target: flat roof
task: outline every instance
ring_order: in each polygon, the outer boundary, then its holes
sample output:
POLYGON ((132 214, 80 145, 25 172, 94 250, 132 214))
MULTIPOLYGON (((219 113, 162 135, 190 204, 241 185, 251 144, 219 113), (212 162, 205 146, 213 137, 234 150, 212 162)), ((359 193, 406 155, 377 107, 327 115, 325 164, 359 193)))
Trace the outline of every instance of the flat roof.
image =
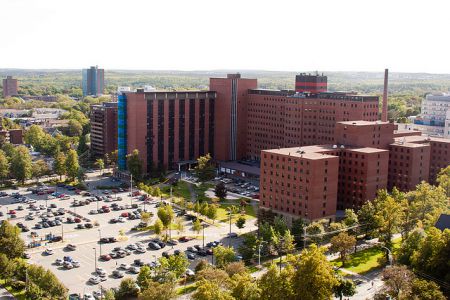
POLYGON ((405 143, 398 141, 397 142, 390 144, 392 146, 401 147, 412 148, 416 148, 427 147, 430 145, 428 144, 423 143, 419 143, 403 142, 405 143))
POLYGON ((229 161, 231 162, 219 162, 220 167, 227 168, 234 170, 241 171, 249 174, 258 175, 259 177, 260 173, 260 169, 259 167, 255 165, 251 165, 245 164, 239 162, 233 161, 229 161))
POLYGON ((389 124, 389 122, 375 121, 370 121, 359 120, 355 121, 345 121, 337 122, 337 123, 346 125, 350 125, 363 126, 374 125, 389 124))
POLYGON ((388 150, 384 149, 375 148, 369 147, 364 147, 360 148, 346 148, 342 150, 348 150, 354 152, 369 153, 373 153, 388 152, 388 150))
POLYGON ((326 154, 322 152, 333 150, 338 150, 338 148, 335 148, 331 145, 315 145, 313 146, 295 147, 289 148, 271 149, 267 150, 263 150, 263 152, 278 154, 295 157, 299 158, 310 159, 317 160, 315 159, 333 158, 338 156, 326 154))
POLYGON ((423 136, 416 136, 412 135, 414 136, 410 136, 396 137, 395 140, 397 142, 414 143, 423 142, 435 142, 450 143, 450 139, 434 137, 423 136))

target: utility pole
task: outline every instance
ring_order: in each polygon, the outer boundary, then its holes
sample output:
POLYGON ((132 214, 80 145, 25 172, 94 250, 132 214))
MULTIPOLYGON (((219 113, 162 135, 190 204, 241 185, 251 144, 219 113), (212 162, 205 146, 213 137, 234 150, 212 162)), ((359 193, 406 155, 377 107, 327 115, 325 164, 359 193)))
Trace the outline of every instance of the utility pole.
POLYGON ((93 250, 94 248, 94 257, 95 269, 95 273, 97 269, 97 260, 96 249, 94 246, 93 250))
POLYGON ((304 226, 303 229, 303 249, 307 248, 306 247, 306 226, 304 226))
POLYGON ((229 247, 231 247, 231 220, 232 214, 231 209, 229 209, 229 247))
POLYGON ((205 224, 202 224, 203 230, 203 248, 205 248, 205 224))
POLYGON ((132 191, 133 187, 132 185, 133 177, 131 173, 130 180, 130 203, 132 206, 133 193, 133 189, 132 191))
POLYGON ((61 223, 61 229, 62 237, 62 241, 64 241, 64 236, 63 223, 61 223))

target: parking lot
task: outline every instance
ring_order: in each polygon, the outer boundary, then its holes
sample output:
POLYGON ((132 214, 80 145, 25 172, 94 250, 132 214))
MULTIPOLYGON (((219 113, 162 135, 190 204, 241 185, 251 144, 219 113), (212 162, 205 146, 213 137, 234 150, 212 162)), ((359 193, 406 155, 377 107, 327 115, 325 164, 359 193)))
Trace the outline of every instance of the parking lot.
MULTIPOLYGON (((134 260, 141 260, 140 264, 150 264, 154 262, 165 253, 171 255, 177 250, 191 254, 191 270, 200 258, 205 258, 211 261, 212 255, 203 256, 196 253, 186 252, 186 248, 198 245, 200 249, 203 244, 202 231, 198 236, 192 229, 192 222, 184 219, 185 230, 181 234, 172 229, 172 238, 177 239, 182 236, 198 237, 190 241, 180 242, 175 245, 165 245, 162 249, 152 250, 148 245, 150 241, 156 237, 152 232, 130 230, 141 222, 138 217, 144 209, 144 201, 130 197, 128 191, 113 193, 109 190, 109 196, 94 187, 98 185, 117 185, 121 182, 112 182, 110 178, 102 177, 96 173, 88 174, 89 196, 84 196, 64 187, 47 187, 59 193, 54 199, 46 200, 50 194, 37 195, 23 188, 16 190, 4 190, 8 195, 0 198, 0 209, 3 213, 0 220, 8 218, 12 223, 20 223, 30 231, 22 232, 22 237, 27 245, 31 243, 41 243, 41 246, 28 249, 29 262, 41 265, 52 270, 55 274, 69 289, 71 293, 83 294, 96 292, 101 288, 119 287, 120 279, 113 276, 113 271, 122 270, 117 275, 136 277, 132 272, 140 271, 134 260), (50 217, 46 216, 48 222, 52 221, 54 225, 47 228, 36 229, 36 224, 42 221, 41 215, 47 214, 50 208, 54 216, 50 217), (99 259, 101 255, 111 254, 119 251, 112 251, 117 247, 121 247, 121 255, 106 261, 99 259), (13 203, 16 199, 10 196, 15 191, 26 197, 27 201, 37 203, 13 203), (95 268, 102 268, 106 274, 99 282, 89 283, 90 278, 99 275, 95 268), (73 207, 74 201, 83 202, 96 196, 103 197, 98 201, 93 201, 86 205, 73 207), (53 243, 43 240, 49 236, 57 240, 59 235, 64 240, 53 243), (119 222, 111 223, 111 218, 116 220, 121 216, 134 215, 134 220, 124 216, 119 222), (109 238, 116 241, 109 243, 100 243, 100 238, 109 238), (63 262, 65 255, 67 261, 66 266, 54 264, 59 258, 58 264, 63 262), (143 247, 138 251, 134 250, 136 243, 141 243, 143 247), (6 213, 14 209, 15 218, 9 219, 11 215, 6 213), (92 224, 92 228, 76 229, 87 224, 92 224), (125 264, 128 270, 120 269, 120 264, 125 264), (35 216, 31 219, 25 217, 31 213, 35 216), (67 248, 68 243, 75 246, 71 249, 67 248), (58 215, 58 211, 64 211, 64 215, 58 215), (68 222, 67 217, 72 218, 73 223, 68 222), (46 253, 46 249, 51 249, 51 254, 46 253), (73 268, 67 269, 68 262, 73 268), (18 206, 22 206, 23 210, 18 210, 18 206), (59 226, 56 219, 60 217, 59 226), (37 207, 32 210, 31 205, 37 207)), ((227 235, 229 231, 229 225, 217 222, 204 229, 205 242, 220 241, 227 245, 230 241, 235 247, 239 242, 239 238, 228 239, 227 235)), ((145 210, 153 213, 150 223, 154 223, 157 213, 157 207, 159 199, 145 205, 145 210)), ((248 222, 245 229, 238 230, 233 223, 232 231, 241 233, 257 229, 252 222, 248 222)))

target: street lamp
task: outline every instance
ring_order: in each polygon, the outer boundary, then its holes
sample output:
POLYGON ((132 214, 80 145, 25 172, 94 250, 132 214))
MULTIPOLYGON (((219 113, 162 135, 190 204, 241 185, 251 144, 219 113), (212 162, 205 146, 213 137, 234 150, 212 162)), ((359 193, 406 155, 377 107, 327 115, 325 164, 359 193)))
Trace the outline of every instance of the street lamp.
POLYGON ((97 269, 97 261, 96 248, 95 247, 93 248, 94 252, 94 257, 95 269, 95 273, 97 269))
POLYGON ((98 229, 99 234, 99 238, 100 252, 100 257, 102 254, 102 244, 101 237, 102 239, 101 234, 101 229, 98 229))
POLYGON ((258 247, 258 266, 261 267, 261 249, 263 245, 263 243, 266 243, 266 241, 262 241, 258 247))
POLYGON ((61 227, 62 239, 62 243, 64 240, 64 235, 63 224, 61 221, 61 227))
POLYGON ((231 208, 227 209, 229 210, 229 247, 231 247, 231 221, 232 213, 231 208))
POLYGON ((202 224, 203 230, 203 249, 205 246, 205 224, 202 224))

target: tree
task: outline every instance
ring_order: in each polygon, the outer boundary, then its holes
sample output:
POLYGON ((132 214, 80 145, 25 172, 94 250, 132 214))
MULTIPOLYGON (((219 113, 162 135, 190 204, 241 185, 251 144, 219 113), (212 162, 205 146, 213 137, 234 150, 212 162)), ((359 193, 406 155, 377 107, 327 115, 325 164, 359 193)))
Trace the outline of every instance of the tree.
POLYGON ((142 291, 145 290, 149 288, 150 282, 152 282, 152 273, 150 267, 146 265, 145 265, 143 266, 142 266, 136 280, 137 284, 138 284, 142 291))
POLYGON ((374 201, 376 210, 375 215, 375 219, 377 223, 378 227, 378 233, 380 237, 380 240, 384 243, 387 248, 392 249, 392 237, 394 233, 398 232, 403 219, 404 215, 403 207, 404 203, 398 202, 385 191, 382 190, 374 201))
POLYGON ((220 268, 222 268, 229 263, 235 261, 236 259, 236 254, 233 248, 231 247, 224 247, 219 245, 213 249, 214 256, 216 260, 216 266, 220 268))
POLYGON ((295 297, 294 292, 292 284, 293 271, 292 267, 289 266, 280 271, 278 269, 275 264, 271 264, 267 271, 261 277, 258 282, 258 287, 260 290, 261 300, 291 299, 300 299, 295 297))
POLYGON ((245 262, 248 262, 256 256, 258 252, 258 247, 260 243, 256 235, 251 233, 247 233, 247 234, 242 235, 243 240, 241 244, 238 249, 245 262))
POLYGON ((34 264, 32 264, 27 267, 28 281, 32 291, 34 291, 34 296, 29 298, 40 299, 67 299, 68 295, 67 294, 68 290, 58 279, 51 271, 45 269, 41 266, 34 264), (35 298, 37 294, 41 298, 35 298))
POLYGON ((197 265, 196 265, 195 269, 195 273, 198 273, 203 270, 209 267, 210 266, 209 262, 205 259, 201 259, 197 265))
POLYGON ((240 216, 237 220, 236 222, 236 226, 240 229, 241 229, 245 227, 245 224, 246 220, 244 216, 240 216))
POLYGON ((411 287, 411 293, 414 297, 415 299, 426 300, 445 300, 446 298, 442 292, 440 291, 439 286, 435 283, 431 281, 423 280, 416 278, 417 279, 413 279, 411 287))
POLYGON ((324 254, 322 249, 313 244, 306 249, 303 250, 300 255, 293 258, 292 264, 295 270, 292 282, 293 290, 296 291, 297 299, 307 300, 322 299, 329 299, 333 293, 333 289, 338 283, 331 265, 324 254))
POLYGON ((227 273, 224 270, 216 268, 211 267, 207 267, 202 270, 199 271, 196 275, 196 280, 199 281, 205 280, 211 282, 218 284, 221 287, 228 287, 229 285, 229 277, 227 273))
POLYGON ((362 206, 358 212, 358 219, 361 224, 363 224, 366 236, 371 236, 376 229, 378 225, 375 216, 376 209, 375 208, 372 201, 366 201, 362 206))
POLYGON ((200 220, 197 218, 193 223, 192 230, 196 232, 198 234, 199 234, 202 228, 202 226, 200 220))
POLYGON ((418 250, 424 238, 425 234, 419 230, 415 230, 404 240, 402 240, 401 248, 399 250, 397 257, 397 261, 402 264, 407 265, 411 265, 412 261, 411 261, 414 253, 418 250))
POLYGON ((167 232, 167 230, 170 226, 174 218, 174 213, 171 205, 163 205, 158 208, 158 210, 157 214, 163 225, 167 232))
POLYGON ((344 265, 347 258, 347 256, 351 251, 356 243, 356 238, 353 236, 348 235, 346 232, 342 232, 335 236, 331 239, 331 245, 330 250, 333 252, 338 252, 342 261, 344 265))
POLYGON ((160 264, 159 268, 162 273, 166 273, 169 272, 173 274, 175 278, 178 278, 186 272, 186 270, 190 263, 184 254, 179 254, 181 255, 171 255, 167 258, 162 256, 159 260, 160 264))
POLYGON ((151 214, 148 212, 142 212, 141 215, 141 221, 147 224, 148 224, 151 218, 151 214))
POLYGON ((24 136, 24 139, 27 144, 31 145, 38 150, 40 150, 41 142, 45 137, 45 133, 41 126, 37 125, 33 125, 25 132, 24 136))
POLYGON ((307 238, 311 240, 314 243, 318 244, 321 242, 322 238, 321 234, 324 233, 324 229, 323 225, 319 222, 313 222, 306 227, 307 238))
POLYGON ((18 258, 22 256, 25 250, 25 245, 23 240, 21 239, 20 234, 21 230, 16 226, 9 223, 9 222, 5 220, 1 222, 0 229, 0 253, 4 253, 10 259, 18 258))
POLYGON ((127 166, 128 170, 137 181, 141 180, 142 176, 143 169, 142 165, 142 161, 139 157, 139 151, 136 149, 132 151, 132 153, 127 155, 127 166))
POLYGON ((79 121, 75 120, 76 119, 73 119, 69 120, 67 129, 68 135, 73 137, 77 136, 81 136, 83 131, 83 128, 79 121))
POLYGON ((232 275, 239 274, 243 274, 247 272, 247 270, 244 263, 241 261, 237 261, 239 262, 231 262, 226 265, 225 268, 226 273, 228 274, 230 278, 234 276, 232 275))
POLYGON ((437 178, 436 180, 439 185, 445 192, 448 198, 449 196, 450 198, 450 166, 446 166, 448 167, 441 169, 441 170, 437 176, 437 178))
POLYGON ((24 185, 25 180, 31 178, 32 174, 32 160, 28 150, 25 146, 19 146, 16 150, 12 158, 11 157, 10 171, 13 175, 15 179, 22 182, 24 185))
POLYGON ((213 220, 213 224, 214 222, 217 217, 217 205, 213 204, 212 204, 208 206, 208 211, 207 209, 206 215, 209 219, 213 220))
POLYGON ((383 280, 385 284, 386 293, 395 299, 399 299, 401 295, 401 297, 407 300, 411 293, 411 283, 414 276, 412 272, 408 270, 406 266, 392 266, 392 267, 384 269, 382 273, 383 280))
POLYGON ((302 242, 303 238, 303 228, 306 226, 303 220, 304 219, 298 218, 292 222, 291 232, 292 234, 295 238, 295 242, 298 244, 300 244, 302 242))
POLYGON ((163 224, 160 219, 156 219, 154 225, 154 231, 156 235, 160 235, 162 232, 163 228, 163 224))
POLYGON ((99 158, 98 158, 95 163, 95 164, 97 167, 98 168, 101 170, 101 174, 103 174, 103 169, 105 168, 105 164, 103 159, 99 158))
POLYGON ((209 206, 207 202, 205 201, 204 200, 201 204, 200 209, 200 214, 204 215, 205 217, 207 214, 209 206))
POLYGON ((176 297, 176 286, 174 282, 159 283, 159 282, 150 281, 147 289, 143 290, 138 296, 138 300, 166 300, 175 299, 176 297))
POLYGON ((196 300, 231 300, 235 299, 229 294, 229 292, 222 290, 217 283, 209 281, 203 280, 202 280, 197 283, 197 288, 193 295, 192 295, 191 299, 196 300))
POLYGON ((60 176, 60 180, 62 179, 62 175, 65 175, 66 173, 66 159, 65 155, 61 152, 58 152, 55 156, 54 158, 53 169, 56 174, 60 176))
POLYGON ((9 162, 7 157, 4 151, 0 150, 0 181, 2 181, 2 182, 8 177, 9 173, 9 162))
POLYGON ((159 197, 157 198, 161 197, 162 193, 159 187, 155 187, 152 191, 152 196, 155 197, 159 197))
POLYGON ((257 284, 257 282, 253 279, 251 275, 245 272, 241 272, 236 274, 232 277, 231 284, 231 295, 237 300, 259 300, 261 297, 261 291, 257 284))
POLYGON ((408 197, 410 201, 411 213, 411 218, 420 220, 424 223, 425 227, 434 226, 440 214, 444 213, 448 208, 448 198, 445 191, 440 187, 436 187, 429 184, 425 182, 420 183, 422 184, 417 185, 415 190, 408 193, 408 197))
POLYGON ((350 297, 356 294, 356 287, 352 280, 345 279, 339 276, 338 280, 338 284, 334 286, 334 295, 342 300, 342 296, 350 297))
POLYGON ((50 174, 50 170, 47 164, 44 160, 36 160, 32 165, 32 175, 38 180, 43 176, 48 175, 50 174))
POLYGON ((68 151, 66 160, 65 162, 67 175, 73 180, 71 181, 75 180, 75 179, 78 175, 79 168, 80 168, 78 160, 78 155, 75 150, 72 149, 68 151))
POLYGON ((0 279, 4 279, 7 282, 12 279, 15 270, 14 269, 14 264, 13 260, 9 259, 6 254, 2 253, 0 253, 0 270, 1 268, 2 272, 0 272, 0 279))
POLYGON ((176 221, 176 227, 179 235, 183 233, 185 229, 184 223, 182 218, 177 218, 176 221))
POLYGON ((89 148, 87 144, 90 142, 87 134, 84 135, 82 134, 79 139, 77 148, 77 152, 80 156, 86 152, 89 148))
POLYGON ((113 289, 109 289, 103 294, 104 300, 114 300, 116 299, 115 294, 115 290, 113 289))
POLYGON ((290 230, 286 230, 286 231, 280 240, 280 245, 279 250, 280 248, 281 253, 288 254, 292 253, 295 249, 295 242, 294 238, 290 232, 290 230))
POLYGON ((343 224, 344 222, 345 226, 350 227, 356 225, 358 222, 358 217, 356 213, 355 213, 353 209, 346 209, 345 212, 345 217, 343 221, 343 224))
POLYGON ((200 156, 197 160, 196 174, 199 180, 199 181, 204 182, 214 178, 215 172, 215 168, 213 164, 212 163, 212 159, 210 154, 209 153, 204 156, 200 156))
POLYGON ((223 182, 219 182, 215 187, 215 196, 219 198, 221 200, 225 199, 227 195, 227 190, 225 184, 223 182))
POLYGON ((118 300, 126 300, 135 297, 137 297, 139 290, 139 288, 138 288, 135 280, 131 278, 126 278, 121 281, 118 291, 117 289, 116 298, 118 300))

